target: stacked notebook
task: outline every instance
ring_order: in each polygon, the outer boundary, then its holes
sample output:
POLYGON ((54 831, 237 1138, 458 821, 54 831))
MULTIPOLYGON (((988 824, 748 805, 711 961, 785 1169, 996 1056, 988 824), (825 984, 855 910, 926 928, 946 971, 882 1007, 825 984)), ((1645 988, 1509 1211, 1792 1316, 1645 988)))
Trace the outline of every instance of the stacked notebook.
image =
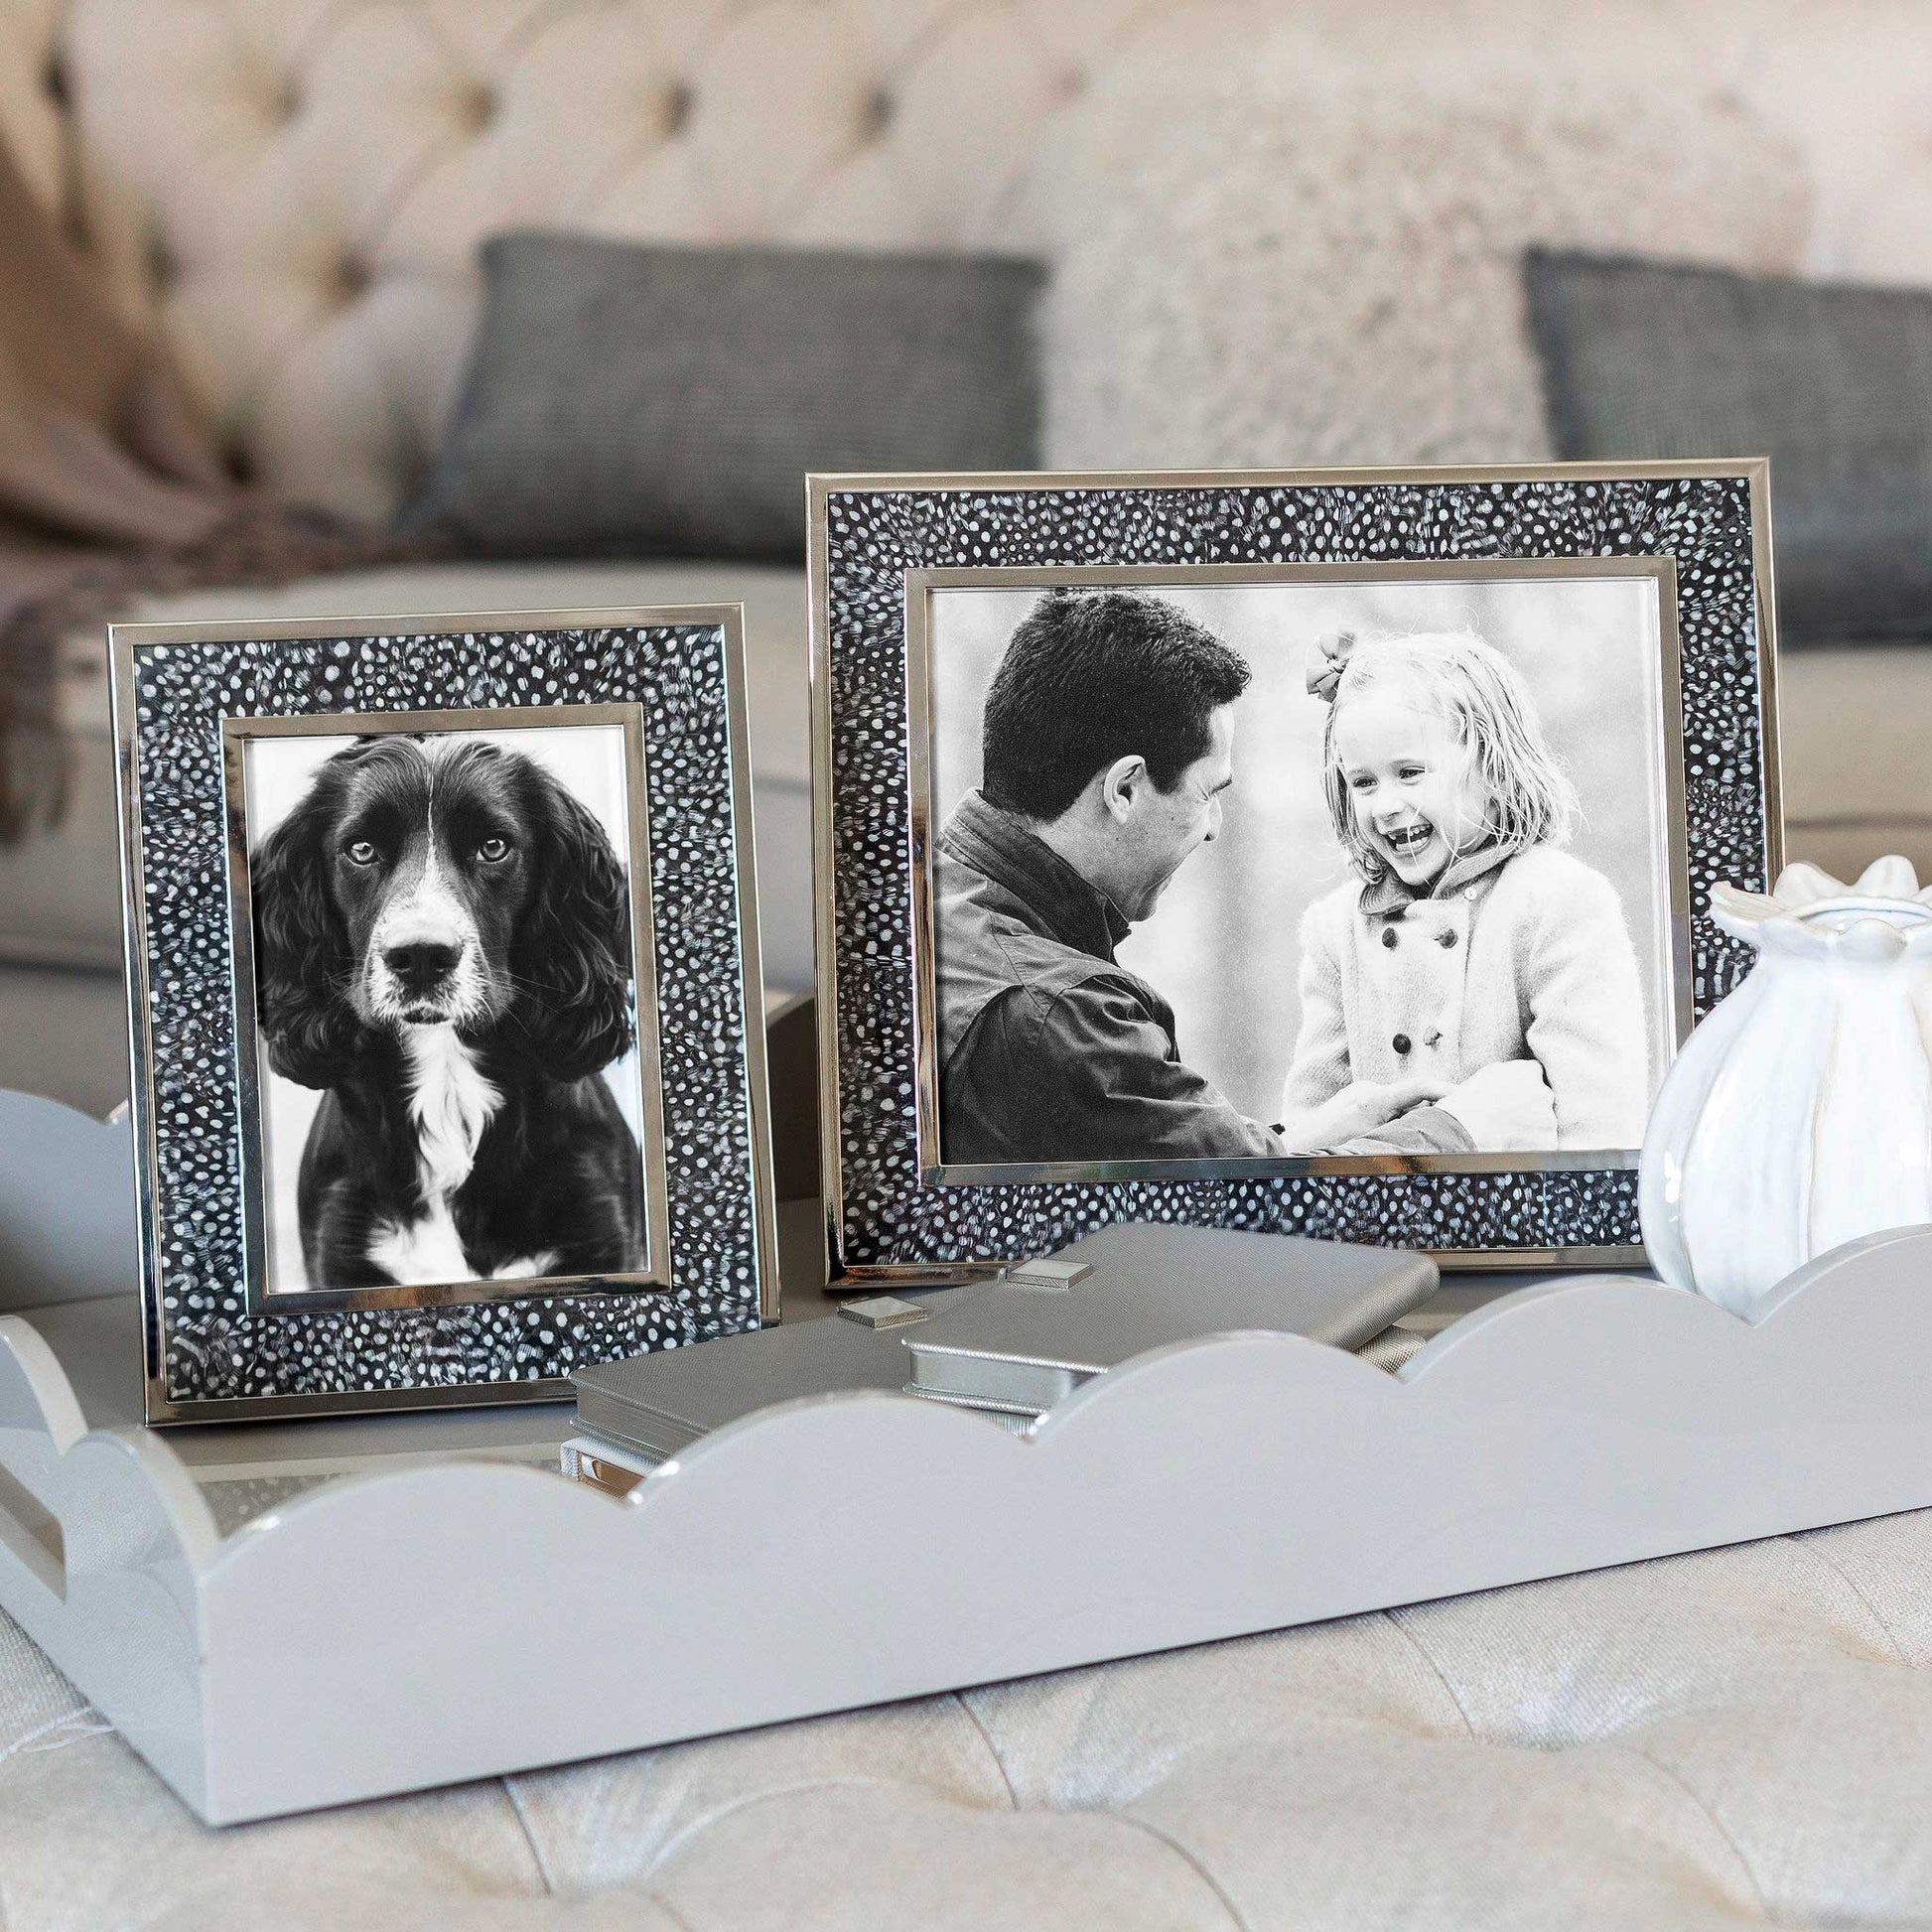
POLYGON ((1023 1429, 1074 1388, 1151 1349, 1208 1334, 1255 1329, 1300 1333, 1395 1368, 1422 1340, 1395 1325, 1437 1290, 1437 1270, 1424 1258, 1377 1249, 1233 1231, 1137 1224, 1108 1228, 1043 1261, 1018 1266, 997 1283, 848 1303, 837 1315, 585 1369, 574 1377, 581 1437, 565 1447, 565 1471, 620 1491, 723 1425, 782 1401, 849 1390, 899 1391, 976 1410, 1011 1429, 1023 1429))
POLYGON ((1423 1341, 1394 1325, 1436 1291, 1438 1271, 1426 1258, 1325 1242, 1161 1225, 1107 1227, 1045 1263, 1026 1265, 967 1299, 949 1302, 903 1337, 911 1365, 908 1394, 1035 1418, 1082 1384, 1140 1354, 1202 1335, 1250 1330, 1286 1331, 1364 1353, 1393 1369, 1423 1341))
POLYGON ((772 1327, 673 1351, 653 1353, 577 1372, 573 1377, 580 1428, 610 1445, 656 1462, 671 1459, 698 1439, 743 1416, 783 1401, 846 1390, 902 1390, 907 1378, 907 1355, 897 1332, 834 1317, 772 1327))

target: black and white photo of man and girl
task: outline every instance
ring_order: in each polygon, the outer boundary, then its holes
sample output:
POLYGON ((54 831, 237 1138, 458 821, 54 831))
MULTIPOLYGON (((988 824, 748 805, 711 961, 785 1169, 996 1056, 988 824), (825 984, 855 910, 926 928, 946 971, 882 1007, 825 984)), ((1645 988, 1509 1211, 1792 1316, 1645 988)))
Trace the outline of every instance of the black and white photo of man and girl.
POLYGON ((933 589, 928 594, 934 1004, 941 1160, 945 1167, 1371 1156, 1521 1156, 1635 1150, 1673 1039, 1662 612, 1656 579, 1580 567, 1572 574, 1390 573, 1369 582, 1284 572, 1281 580, 933 589))

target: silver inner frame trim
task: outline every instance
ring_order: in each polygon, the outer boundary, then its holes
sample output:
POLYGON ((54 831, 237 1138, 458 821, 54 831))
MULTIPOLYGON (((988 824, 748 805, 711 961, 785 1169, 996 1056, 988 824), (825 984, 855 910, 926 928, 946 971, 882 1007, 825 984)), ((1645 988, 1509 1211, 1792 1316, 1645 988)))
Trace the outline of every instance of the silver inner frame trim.
POLYGON ((625 1294, 668 1286, 669 1212, 663 1157, 664 1139, 642 706, 631 703, 222 719, 221 723, 225 835, 233 969, 234 1018, 248 1311, 259 1316, 295 1311, 452 1306, 519 1300, 539 1295, 625 1294), (646 1265, 634 1273, 604 1276, 546 1276, 374 1288, 266 1291, 266 1185, 253 939, 252 881, 246 829, 245 753, 254 740, 518 730, 570 731, 613 727, 623 731, 628 874, 630 882, 630 955, 643 1111, 641 1145, 646 1232, 646 1265))
POLYGON ((1667 558, 1594 558, 1284 564, 944 568, 907 571, 905 594, 908 775, 910 780, 915 1034, 918 1065, 917 1137, 922 1184, 955 1185, 1261 1177, 1277 1175, 1599 1171, 1636 1167, 1639 1150, 1402 1156, 1371 1155, 1096 1163, 946 1164, 939 1134, 931 803, 931 594, 951 589, 1049 589, 1059 585, 1204 586, 1238 584, 1350 583, 1630 579, 1652 582, 1657 588, 1660 657, 1658 688, 1664 740, 1663 807, 1672 1058, 1694 1024, 1689 862, 1684 793, 1681 653, 1677 620, 1675 559, 1667 558))

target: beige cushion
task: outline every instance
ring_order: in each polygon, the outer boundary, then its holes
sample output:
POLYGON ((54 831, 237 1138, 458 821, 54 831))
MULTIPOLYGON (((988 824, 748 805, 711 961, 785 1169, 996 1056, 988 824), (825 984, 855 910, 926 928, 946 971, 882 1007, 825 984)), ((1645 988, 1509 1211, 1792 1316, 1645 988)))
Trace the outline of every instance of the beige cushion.
MULTIPOLYGON (((1916 1514, 1533 1586, 217 1834, 202 1829, 0 1618, 0 1807, 8 1932, 138 1922, 159 1927, 648 1928, 650 1932, 897 1927, 976 1932, 990 1926, 1282 1932, 1386 1926, 1733 1928, 1741 1923, 1921 1923, 1932 1917, 1932 1514, 1916 1514)), ((563 1648, 532 1660, 567 1695, 595 1695, 596 1664, 563 1648)))
POLYGON ((1808 190, 1802 160, 1753 116, 1715 113, 1708 98, 1575 54, 1560 35, 1528 83, 1519 52, 1481 43, 1429 67, 1336 48, 1316 32, 1282 33, 1263 43, 1246 66, 1206 59, 1124 61, 1047 144, 1035 183, 1059 263, 1045 328, 1048 449, 1070 469, 1489 464, 1553 457, 1536 356, 1526 333, 1521 259, 1528 244, 1679 255, 1758 268, 1791 267, 1802 252, 1808 190))
POLYGON ((1873 858, 1898 852, 1912 861, 1922 881, 1932 882, 1932 650, 1909 645, 1790 651, 1779 661, 1778 686, 1787 857, 1812 861, 1842 879, 1853 880, 1873 858))

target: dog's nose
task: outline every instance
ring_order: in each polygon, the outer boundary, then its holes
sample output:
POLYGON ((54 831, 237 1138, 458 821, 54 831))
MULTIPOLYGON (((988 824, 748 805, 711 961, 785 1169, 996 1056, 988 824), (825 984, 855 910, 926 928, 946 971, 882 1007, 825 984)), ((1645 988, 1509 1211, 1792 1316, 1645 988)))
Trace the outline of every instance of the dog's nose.
POLYGON ((425 992, 433 989, 453 973, 461 957, 461 946, 449 942, 424 939, 390 946, 383 951, 383 963, 401 986, 412 992, 425 992))

